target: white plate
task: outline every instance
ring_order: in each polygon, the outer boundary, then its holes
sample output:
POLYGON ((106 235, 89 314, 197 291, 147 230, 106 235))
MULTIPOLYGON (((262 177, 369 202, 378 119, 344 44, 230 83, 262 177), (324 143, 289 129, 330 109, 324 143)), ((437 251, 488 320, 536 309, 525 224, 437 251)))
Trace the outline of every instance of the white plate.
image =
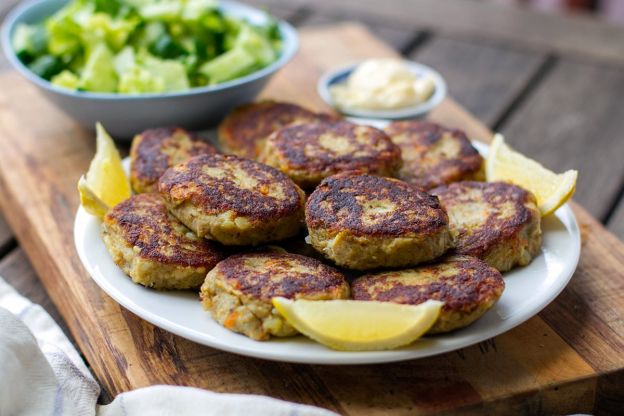
MULTIPOLYGON (((81 261, 96 283, 109 295, 123 306, 150 323, 195 342, 226 351, 243 355, 279 361, 322 364, 357 364, 391 362, 432 356, 465 347, 496 336, 524 322, 536 314, 552 301, 565 287, 576 269, 580 253, 580 236, 578 226, 572 211, 566 203, 553 215, 542 220, 543 243, 540 253, 529 266, 518 268, 505 274, 506 288, 499 302, 479 320, 467 328, 448 334, 424 338, 405 348, 389 351, 359 352, 341 352, 332 350, 301 336, 259 342, 227 330, 211 319, 210 315, 202 309, 196 292, 162 292, 149 289, 134 283, 113 262, 100 236, 100 222, 81 208, 77 212, 74 229, 75 244, 81 261)), ((482 153, 487 152, 487 146, 475 143, 482 153)))

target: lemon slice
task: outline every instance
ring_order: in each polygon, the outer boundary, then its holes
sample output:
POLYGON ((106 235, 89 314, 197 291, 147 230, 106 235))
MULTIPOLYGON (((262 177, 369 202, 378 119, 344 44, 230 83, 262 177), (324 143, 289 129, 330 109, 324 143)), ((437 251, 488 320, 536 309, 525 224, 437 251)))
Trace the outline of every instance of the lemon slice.
POLYGON ((299 300, 294 301, 279 296, 273 299, 273 304, 279 313, 294 327, 300 332, 316 341, 334 349, 356 351, 393 349, 413 342, 427 332, 438 319, 443 302, 431 300, 419 305, 405 305, 383 302, 344 300, 317 301, 299 300))
POLYGON ((486 163, 486 175, 487 181, 506 181, 520 186, 532 192, 535 196, 542 216, 549 215, 571 198, 575 191, 578 171, 574 170, 569 170, 561 174, 557 174, 547 169, 537 162, 514 150, 506 144, 502 135, 496 134, 490 148, 486 163))
POLYGON ((86 174, 79 179, 78 188, 80 195, 81 205, 91 214, 101 218, 105 215, 109 208, 130 197, 131 193, 130 184, 122 165, 120 156, 112 139, 104 129, 101 124, 97 123, 96 128, 97 136, 96 153, 86 174))
POLYGON ((79 180, 78 184, 78 188, 80 196, 80 202, 87 212, 101 219, 107 212, 109 208, 89 187, 85 178, 83 174, 79 180))

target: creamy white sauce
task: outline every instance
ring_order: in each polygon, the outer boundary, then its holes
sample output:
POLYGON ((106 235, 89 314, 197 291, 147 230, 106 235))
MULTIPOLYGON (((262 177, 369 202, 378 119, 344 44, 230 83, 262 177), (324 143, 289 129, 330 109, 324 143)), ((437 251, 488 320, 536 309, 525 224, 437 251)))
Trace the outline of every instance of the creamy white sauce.
POLYGON ((416 76, 405 63, 396 59, 372 59, 364 62, 355 69, 344 83, 332 86, 330 90, 334 103, 340 108, 347 108, 377 110, 391 110, 411 106, 425 101, 433 94, 435 87, 433 79, 427 75, 420 77, 416 76))

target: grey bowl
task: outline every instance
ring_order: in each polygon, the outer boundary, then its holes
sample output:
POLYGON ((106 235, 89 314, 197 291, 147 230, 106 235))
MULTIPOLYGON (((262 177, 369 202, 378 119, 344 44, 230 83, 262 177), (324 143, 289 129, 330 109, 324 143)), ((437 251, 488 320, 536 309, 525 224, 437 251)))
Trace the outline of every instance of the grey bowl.
MULTIPOLYGON (((60 9, 69 0, 37 0, 23 3, 8 14, 2 29, 2 45, 9 61, 18 72, 40 89, 44 96, 80 124, 89 129, 94 129, 95 123, 99 120, 114 138, 124 140, 132 138, 135 134, 145 129, 160 126, 176 125, 191 129, 199 129, 212 126, 219 122, 233 107, 253 100, 275 72, 291 60, 298 48, 298 37, 294 27, 283 21, 278 22, 283 41, 283 50, 278 60, 265 68, 243 77, 213 86, 194 88, 185 92, 154 94, 128 95, 109 93, 97 93, 73 91, 55 86, 31 72, 17 57, 13 50, 11 40, 16 26, 20 23, 36 23, 60 9)), ((258 9, 229 0, 220 0, 220 4, 225 13, 247 19, 254 23, 266 22, 266 14, 258 9)))
POLYGON ((435 87, 433 94, 424 102, 408 107, 390 110, 375 110, 348 108, 341 108, 334 103, 330 90, 331 86, 338 84, 344 83, 359 64, 353 64, 325 73, 319 80, 317 86, 317 92, 326 103, 345 115, 353 117, 370 119, 385 120, 390 120, 405 119, 423 117, 443 101, 447 94, 447 85, 443 78, 437 71, 430 67, 413 61, 405 60, 403 61, 411 71, 418 76, 427 75, 431 77, 434 83, 435 87))

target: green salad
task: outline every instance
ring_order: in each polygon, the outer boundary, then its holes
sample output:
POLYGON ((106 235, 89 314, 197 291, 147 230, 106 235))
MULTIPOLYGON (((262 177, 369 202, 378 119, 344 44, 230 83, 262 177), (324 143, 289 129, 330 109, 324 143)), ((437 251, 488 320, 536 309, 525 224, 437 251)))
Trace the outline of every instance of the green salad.
POLYGON ((39 24, 17 26, 12 41, 17 56, 32 72, 56 85, 74 90, 133 94, 183 91, 195 87, 217 84, 249 74, 272 63, 278 58, 281 48, 281 38, 276 21, 268 17, 267 24, 259 26, 225 14, 215 0, 74 0, 39 24))

